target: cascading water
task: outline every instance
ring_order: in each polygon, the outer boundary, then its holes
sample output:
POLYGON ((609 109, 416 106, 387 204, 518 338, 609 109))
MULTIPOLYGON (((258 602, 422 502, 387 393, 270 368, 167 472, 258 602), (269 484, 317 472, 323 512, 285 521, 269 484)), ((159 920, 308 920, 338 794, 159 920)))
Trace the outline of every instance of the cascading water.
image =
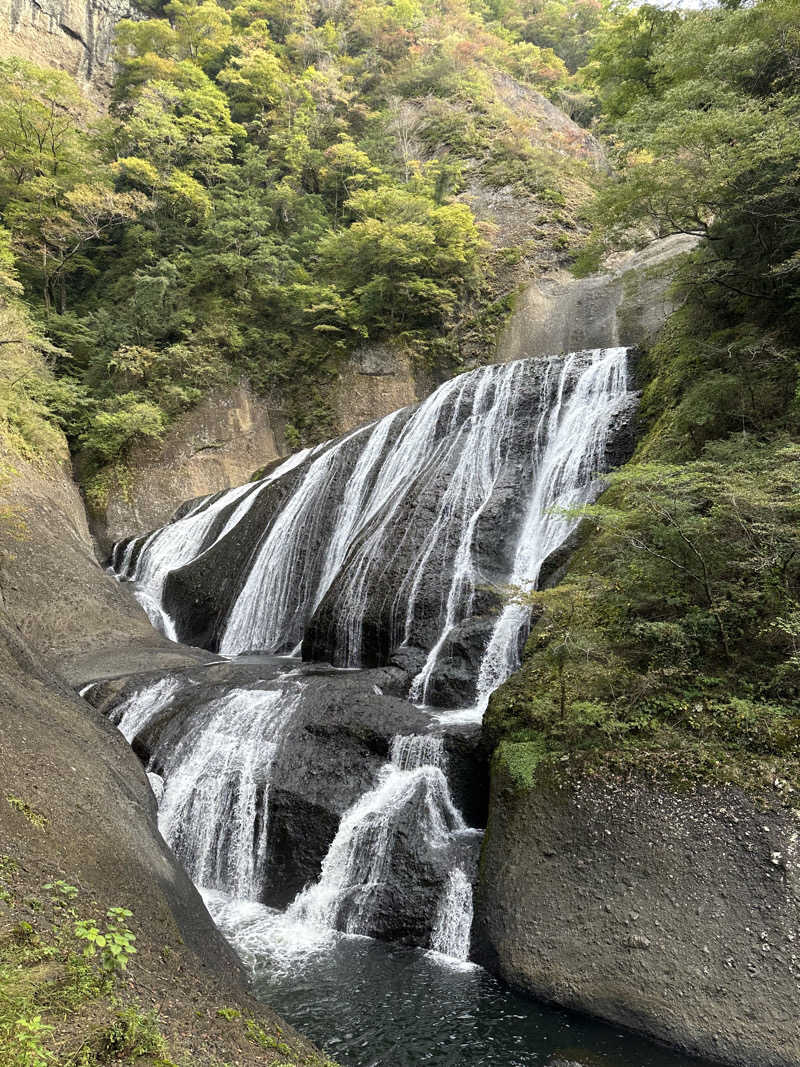
POLYGON ((439 901, 435 920, 431 936, 430 946, 433 951, 455 959, 466 960, 469 953, 473 911, 472 885, 462 868, 455 868, 450 874, 439 901))
POLYGON ((115 708, 110 718, 130 744, 150 722, 165 708, 171 703, 179 688, 177 680, 172 675, 148 684, 137 690, 115 708))
POLYGON ((472 422, 465 424, 472 440, 461 449, 453 475, 442 497, 427 547, 416 571, 407 610, 405 639, 410 640, 417 592, 434 547, 441 543, 450 526, 455 526, 456 542, 452 577, 447 595, 445 617, 438 639, 429 652, 424 666, 411 683, 410 700, 426 702, 431 676, 445 642, 455 626, 471 613, 477 575, 473 544, 476 526, 493 493, 507 456, 509 436, 500 431, 509 421, 514 395, 514 386, 521 369, 520 364, 512 364, 496 382, 485 374, 474 394, 472 422))
MULTIPOLYGON (((578 511, 595 497, 599 491, 598 478, 612 425, 629 402, 627 349, 616 348, 596 353, 588 365, 580 369, 573 390, 567 395, 567 385, 575 374, 578 357, 575 353, 564 360, 554 403, 546 418, 541 455, 537 463, 525 517, 519 537, 510 584, 519 587, 534 588, 544 560, 562 544, 579 523, 578 511)), ((524 605, 512 602, 505 607, 496 623, 481 664, 478 682, 478 707, 482 714, 491 693, 519 666, 519 633, 528 623, 530 612, 524 605)))
MULTIPOLYGON (((225 891, 244 899, 258 900, 267 860, 267 828, 270 773, 281 737, 302 695, 302 683, 293 682, 274 690, 231 688, 225 695, 195 707, 188 727, 177 736, 168 726, 150 760, 147 773, 159 804, 159 828, 197 885, 225 891)), ((185 698, 186 682, 174 674, 139 687, 113 709, 109 717, 131 744, 181 695, 185 698)))
MULTIPOLYGON (((454 838, 470 833, 452 800, 444 770, 445 758, 442 738, 399 734, 394 740, 390 760, 381 770, 376 784, 343 816, 337 833, 323 862, 320 880, 302 893, 289 908, 290 919, 324 927, 338 928, 352 934, 370 933, 372 913, 378 896, 392 880, 392 862, 397 836, 413 823, 414 832, 424 839, 430 849, 445 853, 454 838)), ((460 943, 453 947, 466 958, 465 946, 460 943)))
POLYGON ((294 647, 300 639, 314 593, 314 571, 308 545, 316 540, 327 510, 333 505, 332 472, 337 456, 351 438, 364 431, 358 430, 330 448, 312 462, 298 487, 267 533, 256 554, 244 585, 229 615, 220 644, 220 652, 230 655, 251 649, 271 651, 294 647))
POLYGON ((260 897, 267 856, 268 795, 270 772, 282 731, 300 697, 301 687, 297 682, 288 690, 270 691, 235 689, 201 709, 175 746, 163 756, 164 789, 159 808, 159 827, 197 885, 226 891, 240 898, 256 900, 260 897))
POLYGON ((131 565, 138 539, 132 539, 126 547, 117 572, 119 576, 134 581, 136 585, 136 595, 154 626, 172 640, 178 640, 174 622, 162 606, 163 585, 169 572, 199 555, 205 540, 215 520, 222 510, 246 494, 251 487, 248 483, 213 497, 204 498, 183 517, 148 536, 144 541, 133 569, 131 565))
MULTIPOLYGON (((147 537, 115 546, 112 563, 118 575, 133 580, 168 634, 175 631, 164 600, 169 574, 180 567, 204 582, 232 537, 240 570, 208 585, 205 603, 218 606, 219 651, 228 656, 249 650, 285 653, 306 637, 311 653, 351 668, 366 662, 406 661, 409 699, 422 707, 443 702, 452 655, 476 615, 483 628, 463 659, 475 700, 459 715, 479 719, 490 693, 516 668, 519 643, 530 616, 521 604, 502 605, 486 587, 535 586, 543 562, 576 528, 576 512, 597 495, 613 437, 632 405, 625 349, 608 349, 482 368, 446 382, 415 410, 405 409, 286 461, 266 479, 199 502, 186 515, 147 537), (289 476, 274 493, 263 488, 289 476)), ((344 811, 316 881, 299 894, 285 914, 292 926, 371 933, 382 910, 416 891, 408 880, 422 877, 435 890, 423 942, 435 952, 465 960, 469 951, 475 831, 469 831, 449 792, 442 737, 409 733, 395 737, 390 758, 364 793, 344 811), (413 864, 404 852, 413 838, 413 864)), ((285 683, 275 690, 236 689, 198 706, 177 737, 164 732, 149 770, 158 791, 161 829, 199 886, 257 902, 269 860, 268 788, 280 741, 297 708, 302 683, 285 683)), ((131 741, 176 696, 168 678, 159 690, 143 691, 116 710, 119 726, 131 741)))
POLYGON ((311 450, 307 449, 292 456, 265 478, 255 483, 249 483, 200 500, 186 514, 147 536, 116 543, 112 553, 111 565, 118 578, 136 583, 135 595, 147 613, 153 626, 171 640, 179 641, 174 621, 163 605, 164 584, 170 572, 197 558, 233 528, 245 515, 263 488, 288 473, 305 460, 311 450), (219 534, 208 544, 209 535, 218 517, 236 501, 240 501, 219 534), (139 551, 133 563, 137 547, 139 551))

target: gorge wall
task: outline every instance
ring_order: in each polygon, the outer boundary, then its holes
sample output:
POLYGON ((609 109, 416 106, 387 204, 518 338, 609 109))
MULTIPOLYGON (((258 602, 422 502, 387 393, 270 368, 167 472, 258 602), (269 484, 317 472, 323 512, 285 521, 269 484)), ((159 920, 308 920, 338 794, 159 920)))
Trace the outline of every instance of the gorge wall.
POLYGON ((279 407, 254 394, 245 381, 236 387, 216 390, 174 423, 162 440, 140 444, 132 449, 124 466, 107 472, 105 501, 93 511, 94 525, 105 549, 121 538, 143 529, 163 525, 183 500, 204 495, 248 480, 256 465, 268 466, 289 451, 284 435, 285 419, 279 407))
POLYGON ((800 981, 797 939, 800 923, 799 815, 773 800, 760 805, 734 788, 698 788, 678 793, 648 782, 572 780, 566 770, 560 787, 545 779, 521 790, 497 759, 494 766, 489 819, 482 857, 475 935, 485 959, 511 984, 535 996, 636 1029, 714 1061, 752 1067, 795 1067, 800 1061, 800 1036, 797 1029, 800 981))
POLYGON ((111 88, 114 70, 112 57, 115 26, 120 19, 134 17, 136 7, 128 0, 0 0, 0 58, 17 56, 38 64, 64 70, 75 77, 97 99, 107 98, 111 88))
POLYGON ((129 657, 132 670, 136 663, 168 666, 195 661, 195 654, 170 644, 154 631, 136 601, 105 573, 97 561, 81 496, 72 478, 65 441, 61 455, 35 462, 13 453, 2 452, 3 465, 12 472, 0 486, 0 513, 2 517, 2 546, 0 550, 0 610, 15 632, 53 669, 77 685, 83 680, 83 665, 90 662, 89 676, 101 676, 106 657, 118 672, 121 658, 129 657))
POLYGON ((604 345, 648 346, 676 306, 676 298, 668 293, 681 256, 697 247, 697 238, 678 235, 653 242, 640 251, 618 255, 600 271, 583 278, 577 278, 562 270, 545 274, 523 287, 516 299, 514 311, 498 341, 497 358, 501 361, 604 345))
MULTIPOLYGON (((36 937, 43 915, 24 903, 44 896, 43 886, 58 879, 77 888, 76 907, 128 907, 139 951, 129 966, 131 985, 147 1006, 159 1005, 159 1025, 174 1051, 196 1061, 208 1054, 249 1067, 264 1060, 256 1045, 249 1052, 243 1022, 220 1027, 217 1010, 231 1005, 272 1034, 277 1021, 265 1007, 250 999, 239 963, 213 923, 197 891, 159 833, 152 791, 140 763, 117 731, 74 691, 87 679, 121 671, 187 666, 211 658, 198 651, 172 645, 154 631, 137 602, 104 572, 96 560, 80 495, 71 475, 64 439, 60 455, 34 462, 4 448, 0 456, 0 774, 3 787, 0 820, 3 858, 0 938, 5 944, 28 921, 36 937), (162 998, 167 982, 171 991, 168 1003, 162 998)), ((322 1063, 314 1049, 284 1025, 280 1037, 304 1063, 322 1063)), ((100 1026, 107 1008, 96 1002, 92 1004, 91 1025, 100 1026)), ((47 965, 54 984, 61 973, 58 962, 47 965)), ((51 934, 45 920, 43 939, 51 934)))
MULTIPOLYGON (((286 435, 286 416, 278 401, 257 396, 245 380, 234 387, 218 389, 191 410, 177 419, 162 440, 134 446, 123 465, 101 473, 102 497, 91 505, 92 530, 105 554, 116 541, 165 524, 183 501, 244 483, 259 469, 263 470, 293 452, 286 435)), ((420 393, 408 352, 389 343, 364 346, 345 362, 332 383, 331 403, 336 434, 343 434, 418 400, 420 393)))

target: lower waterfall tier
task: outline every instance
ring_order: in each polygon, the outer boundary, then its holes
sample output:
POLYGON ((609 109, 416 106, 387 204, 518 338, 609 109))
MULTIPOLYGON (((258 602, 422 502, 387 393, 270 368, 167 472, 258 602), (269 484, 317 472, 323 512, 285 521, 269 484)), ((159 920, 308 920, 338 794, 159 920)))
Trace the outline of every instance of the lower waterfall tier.
POLYGON ((159 827, 197 885, 280 908, 290 905, 295 915, 318 925, 428 947, 448 929, 468 928, 453 944, 464 957, 469 949, 468 922, 480 835, 487 804, 487 768, 476 725, 442 727, 433 716, 393 694, 407 688, 407 678, 397 669, 343 671, 276 657, 253 657, 162 676, 142 676, 96 685, 85 695, 121 729, 142 760, 159 792, 159 827), (458 871, 468 892, 452 894, 452 872, 458 871))

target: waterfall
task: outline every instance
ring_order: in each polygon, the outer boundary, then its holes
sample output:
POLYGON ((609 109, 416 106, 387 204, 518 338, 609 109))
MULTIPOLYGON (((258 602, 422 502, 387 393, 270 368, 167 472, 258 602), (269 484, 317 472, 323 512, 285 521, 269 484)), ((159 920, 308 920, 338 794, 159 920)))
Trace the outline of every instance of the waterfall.
POLYGON ((411 682, 410 699, 415 702, 426 702, 430 679, 446 640, 457 623, 464 620, 471 612, 477 577, 473 548, 475 529, 484 510, 490 501, 505 460, 511 440, 507 428, 511 422, 516 383, 523 368, 518 364, 510 364, 495 375, 483 375, 475 392, 471 420, 464 425, 468 438, 461 449, 453 474, 442 497, 429 540, 422 557, 417 563, 406 615, 405 640, 410 638, 417 593, 434 548, 452 538, 450 531, 454 526, 456 546, 452 577, 447 595, 445 615, 438 639, 430 650, 423 668, 411 682))
POLYGON ((164 837, 182 861, 197 886, 227 891, 239 898, 258 900, 267 863, 268 793, 271 768, 282 733, 300 699, 302 688, 300 682, 285 690, 249 690, 236 688, 196 710, 185 732, 168 752, 162 754, 164 787, 159 809, 159 826, 164 837))
POLYGON ((290 457, 266 478, 202 498, 186 514, 144 537, 117 542, 112 550, 111 567, 119 579, 132 581, 136 584, 135 594, 154 626, 172 641, 179 641, 174 621, 164 607, 162 601, 165 582, 170 572, 197 558, 215 544, 233 528, 248 511, 261 491, 269 484, 288 473, 305 460, 311 450, 306 449, 290 457), (222 512, 237 502, 241 501, 210 545, 206 543, 213 526, 222 512), (136 562, 132 565, 136 547, 140 546, 136 562))
POLYGON ((439 901, 430 941, 431 951, 460 960, 468 959, 473 913, 473 902, 472 885, 463 870, 457 866, 450 874, 439 901))
MULTIPOLYGON (((199 502, 188 514, 143 539, 114 546, 113 565, 120 577, 130 577, 156 624, 174 637, 174 626, 162 602, 166 576, 177 567, 195 568, 200 579, 209 567, 216 626, 200 628, 221 634, 219 650, 228 656, 248 651, 288 652, 309 637, 308 649, 342 667, 384 661, 402 646, 412 650, 411 700, 424 705, 441 698, 433 686, 456 633, 473 616, 478 590, 506 583, 533 585, 543 558, 568 535, 575 522, 553 514, 553 508, 581 506, 597 492, 597 474, 604 469, 606 445, 632 395, 627 389, 626 350, 618 348, 484 367, 447 381, 415 409, 402 409, 343 438, 292 456, 266 479, 199 502), (220 575, 220 554, 208 551, 231 533, 256 508, 259 521, 249 522, 239 543, 240 573, 220 575), (263 488, 288 474, 294 479, 273 510, 263 488)), ((504 610, 486 649, 478 687, 482 700, 514 668, 518 638, 528 616, 516 606, 504 610)))
POLYGON ((297 488, 272 524, 257 551, 246 579, 229 615, 220 644, 222 654, 232 655, 252 649, 275 651, 294 647, 302 636, 302 630, 308 616, 315 589, 314 575, 320 556, 314 553, 312 546, 322 535, 326 513, 333 505, 333 474, 336 461, 346 444, 356 435, 365 431, 361 428, 327 449, 309 465, 297 488))
POLYGON ((221 511, 247 493, 251 486, 247 484, 227 491, 214 497, 205 498, 183 517, 152 533, 145 539, 132 570, 131 563, 137 540, 132 540, 126 549, 118 571, 119 576, 134 581, 136 585, 135 595, 145 609, 152 624, 171 640, 178 640, 174 622, 161 605, 164 584, 169 573, 198 555, 211 528, 221 511))
POLYGON ((289 908, 291 920, 308 922, 317 926, 337 928, 351 934, 368 933, 377 892, 391 879, 391 865, 396 836, 412 811, 415 816, 414 829, 433 849, 445 846, 453 836, 466 831, 465 823, 452 801, 444 770, 444 754, 442 738, 401 735, 394 738, 390 760, 379 772, 377 783, 343 815, 336 835, 323 862, 320 881, 302 892, 289 908))
MULTIPOLYGON (((534 588, 542 564, 549 554, 561 545, 576 527, 579 519, 565 512, 574 511, 590 502, 599 492, 598 474, 601 470, 610 433, 616 419, 630 403, 627 368, 627 351, 624 347, 592 352, 588 365, 580 366, 580 354, 568 355, 563 362, 554 403, 546 413, 541 454, 536 465, 524 520, 519 536, 510 585, 534 588), (569 395, 566 388, 577 373, 577 380, 569 395)), ((512 603, 505 607, 495 625, 481 664, 478 682, 478 708, 483 710, 490 695, 519 665, 519 637, 529 619, 529 610, 523 605, 512 603)))
MULTIPOLYGON (((381 469, 366 508, 361 528, 369 531, 348 569, 342 588, 337 595, 335 606, 337 661, 342 665, 359 665, 361 661, 363 619, 367 603, 370 580, 375 572, 380 570, 380 561, 389 531, 409 490, 424 471, 435 467, 447 445, 446 432, 454 430, 466 394, 474 376, 467 374, 448 381, 427 398, 407 422, 381 469)), ((394 530, 395 535, 402 539, 402 531, 394 530)))
POLYGON ((390 432, 401 412, 397 411, 379 421, 369 436, 348 483, 340 506, 337 511, 334 532, 325 554, 323 570, 314 599, 313 608, 318 606, 336 576, 356 533, 363 524, 363 513, 372 475, 384 452, 390 432))
POLYGON ((167 676, 138 689, 113 709, 110 719, 116 726, 130 744, 158 714, 172 702, 180 687, 178 680, 173 676, 167 676))
MULTIPOLYGON (((266 478, 204 499, 164 528, 115 546, 111 564, 119 577, 134 580, 137 594, 168 636, 176 630, 162 599, 168 574, 180 566, 200 580, 198 603, 211 604, 222 653, 297 651, 303 639, 314 656, 351 669, 364 662, 402 665, 410 701, 425 707, 448 698, 448 670, 457 681, 449 692, 467 694, 459 715, 479 719, 491 693, 516 667, 530 612, 520 603, 498 607, 497 589, 507 584, 535 589, 544 560, 576 529, 578 511, 597 496, 616 434, 632 405, 625 349, 615 348, 479 368, 446 382, 421 403, 289 458, 266 478), (234 533, 236 568, 226 571, 223 541, 234 533), (287 476, 276 493, 263 489, 287 476)), ((399 934, 446 956, 465 960, 469 952, 475 839, 450 796, 443 738, 422 732, 395 735, 387 761, 355 803, 352 792, 332 810, 344 811, 315 881, 296 896, 284 918, 296 929, 382 935, 387 912, 413 916, 399 934)), ((172 676, 138 689, 117 707, 113 717, 129 741, 153 725, 158 746, 147 772, 159 801, 159 825, 197 885, 231 895, 246 907, 261 897, 269 858, 269 789, 277 754, 307 682, 283 680, 281 689, 235 687, 198 703, 164 727, 158 716, 177 699, 178 681, 172 676)))

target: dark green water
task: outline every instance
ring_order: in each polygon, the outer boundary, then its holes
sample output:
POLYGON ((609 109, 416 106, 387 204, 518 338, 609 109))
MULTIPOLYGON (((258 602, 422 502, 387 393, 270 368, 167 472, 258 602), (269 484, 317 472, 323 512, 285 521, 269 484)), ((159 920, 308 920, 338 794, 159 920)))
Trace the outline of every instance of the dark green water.
POLYGON ((543 1006, 512 993, 481 968, 453 963, 420 950, 391 945, 363 938, 316 931, 287 919, 284 915, 251 903, 227 902, 216 894, 208 896, 212 913, 254 971, 257 995, 345 1067, 414 1067, 545 1067, 553 1058, 572 1060, 588 1067, 698 1067, 698 1061, 651 1044, 621 1030, 543 1006))

